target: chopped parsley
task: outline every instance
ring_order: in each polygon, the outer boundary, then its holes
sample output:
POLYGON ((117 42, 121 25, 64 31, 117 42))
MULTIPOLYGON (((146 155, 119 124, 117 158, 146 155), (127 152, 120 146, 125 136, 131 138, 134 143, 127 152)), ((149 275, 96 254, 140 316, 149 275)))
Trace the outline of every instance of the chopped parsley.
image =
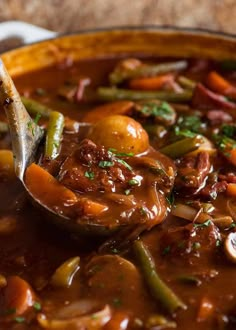
POLYGON ((131 153, 119 152, 115 149, 113 148, 109 148, 109 152, 110 152, 116 156, 119 157, 130 157, 134 156, 134 153, 130 152, 131 153))
POLYGON ((34 119, 34 123, 37 125, 41 117, 41 114, 39 113, 37 113, 35 118, 34 119))
POLYGON ((94 172, 90 171, 86 171, 84 174, 84 176, 90 180, 93 180, 95 176, 94 172))
POLYGON ((222 133, 226 136, 230 138, 234 138, 236 135, 236 127, 235 125, 231 125, 223 124, 221 128, 222 133))
POLYGON ((30 120, 29 122, 28 120, 27 127, 31 132, 34 137, 35 132, 35 128, 33 124, 34 123, 37 125, 40 118, 41 118, 41 114, 39 113, 37 113, 37 114, 33 121, 30 120))
POLYGON ((131 191, 130 189, 127 189, 124 191, 125 195, 129 195, 131 191))
POLYGON ((26 317, 17 316, 19 317, 15 317, 14 320, 18 323, 24 323, 26 319, 24 318, 26 317))
POLYGON ((236 227, 236 223, 232 223, 229 227, 229 229, 235 228, 236 227))
POLYGON ((139 183, 139 181, 135 179, 132 179, 128 181, 128 184, 132 186, 140 184, 139 183))
POLYGON ((222 153, 226 156, 230 156, 229 151, 236 148, 236 141, 234 139, 230 138, 225 135, 216 135, 216 134, 212 136, 217 146, 222 153))
POLYGON ((190 116, 183 116, 178 119, 178 125, 180 130, 184 130, 185 129, 187 130, 195 133, 199 133, 199 131, 201 127, 202 123, 200 117, 192 115, 190 116))
POLYGON ((206 220, 205 222, 201 223, 195 223, 194 226, 195 228, 199 228, 200 227, 201 228, 210 226, 211 222, 212 223, 211 219, 206 220))
POLYGON ((174 112, 172 108, 167 102, 163 102, 159 104, 152 102, 147 102, 149 103, 145 103, 143 107, 141 109, 141 113, 142 113, 148 116, 161 117, 167 120, 172 119, 174 112))
POLYGON ((164 248, 162 252, 162 255, 166 255, 170 252, 171 248, 172 247, 168 246, 164 248))
POLYGON ((175 201, 175 197, 173 192, 172 192, 167 196, 166 197, 167 202, 171 205, 173 205, 175 201))
POLYGON ((114 162, 112 161, 100 161, 98 165, 99 167, 104 168, 110 167, 114 166, 114 162))
POLYGON ((111 249, 111 252, 114 254, 118 254, 119 252, 119 250, 115 248, 111 249))
POLYGON ((140 209, 139 210, 141 215, 145 215, 146 216, 147 215, 147 211, 144 207, 140 207, 140 209))
POLYGON ((117 162, 125 166, 128 170, 132 171, 132 168, 128 163, 121 159, 117 159, 117 162))
POLYGON ((222 243, 221 240, 217 239, 216 242, 216 247, 220 247, 222 243))
POLYGON ((36 311, 40 311, 41 309, 41 304, 38 302, 34 302, 33 306, 36 311))
POLYGON ((34 132, 33 122, 32 121, 28 121, 27 126, 28 130, 31 131, 31 132, 34 137, 35 131, 34 132))
POLYGON ((196 133, 195 133, 188 129, 184 128, 185 129, 180 129, 180 127, 179 126, 175 126, 174 130, 175 134, 175 135, 179 136, 188 137, 192 137, 196 136, 196 133))
POLYGON ((192 244, 192 248, 196 250, 200 249, 201 245, 199 242, 195 242, 192 244))

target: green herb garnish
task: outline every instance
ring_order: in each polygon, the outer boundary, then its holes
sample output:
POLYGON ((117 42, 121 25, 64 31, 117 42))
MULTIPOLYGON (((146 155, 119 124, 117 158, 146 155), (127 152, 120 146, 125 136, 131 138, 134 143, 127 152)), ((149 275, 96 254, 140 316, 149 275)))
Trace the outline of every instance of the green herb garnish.
POLYGON ((128 170, 132 171, 132 168, 128 163, 121 159, 117 159, 116 161, 121 164, 125 166, 128 170))
POLYGON ((84 176, 90 180, 93 180, 95 176, 94 172, 90 171, 86 171, 84 174, 84 176))
POLYGON ((170 252, 171 248, 172 247, 168 246, 164 248, 162 252, 162 255, 166 255, 170 252))
POLYGON ((201 228, 210 226, 211 222, 212 223, 211 219, 206 220, 205 222, 201 223, 194 223, 194 227, 197 228, 201 228))
POLYGON ((114 162, 112 161, 100 161, 98 165, 99 167, 104 168, 110 167, 114 166, 114 162))
POLYGON ((132 186, 140 184, 139 183, 139 181, 135 179, 132 179, 128 181, 128 184, 132 186))
POLYGON ((14 319, 17 323, 21 323, 25 322, 25 318, 20 316, 16 317, 14 319))
POLYGON ((40 311, 41 309, 41 304, 38 302, 34 302, 33 306, 36 311, 40 311))
POLYGON ((149 116, 160 117, 162 117, 166 119, 172 119, 173 114, 173 110, 170 105, 166 102, 162 102, 161 104, 157 104, 153 102, 148 102, 150 103, 144 103, 146 104, 142 107, 141 112, 142 113, 149 116))
POLYGON ((191 115, 193 116, 184 116, 179 118, 178 121, 178 125, 180 128, 180 130, 184 130, 185 129, 195 133, 199 133, 199 131, 201 127, 202 123, 199 117, 197 116, 191 115))

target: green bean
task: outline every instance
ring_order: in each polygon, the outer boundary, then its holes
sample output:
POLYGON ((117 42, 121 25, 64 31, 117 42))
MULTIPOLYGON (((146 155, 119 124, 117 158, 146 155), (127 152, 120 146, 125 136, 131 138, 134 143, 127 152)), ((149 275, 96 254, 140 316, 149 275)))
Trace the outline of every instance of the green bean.
POLYGON ((150 253, 142 241, 135 241, 133 245, 134 252, 137 259, 140 265, 146 283, 149 288, 151 293, 158 301, 162 303, 163 307, 165 307, 168 312, 172 313, 179 308, 186 309, 186 306, 175 294, 161 279, 158 274, 152 257, 150 253))
POLYGON ((151 100, 155 99, 169 101, 178 103, 190 101, 190 100, 192 96, 192 91, 188 90, 182 91, 184 92, 162 91, 145 91, 122 89, 114 87, 101 87, 97 89, 97 93, 99 98, 104 101, 129 100, 137 101, 140 100, 151 100))
POLYGON ((50 109, 45 105, 32 99, 21 96, 21 99, 25 107, 30 114, 31 115, 35 116, 38 114, 42 115, 41 116, 41 117, 48 118, 49 117, 52 110, 50 109))
POLYGON ((79 257, 73 257, 64 262, 62 265, 57 268, 53 275, 51 279, 51 284, 54 286, 58 287, 62 287, 66 288, 70 286, 74 275, 77 270, 79 269, 79 265, 80 259, 79 257))
POLYGON ((54 111, 53 110, 50 114, 47 130, 46 138, 45 151, 45 156, 53 159, 57 157, 59 152, 61 139, 64 125, 64 117, 61 113, 54 111))
POLYGON ((8 132, 8 124, 4 122, 0 121, 0 133, 4 133, 8 132))
POLYGON ((133 69, 116 69, 109 75, 109 79, 111 83, 111 84, 115 85, 120 83, 128 79, 140 77, 152 76, 172 71, 177 71, 186 69, 188 65, 187 61, 179 61, 175 62, 163 63, 151 65, 141 65, 133 69))
POLYGON ((196 87, 196 82, 184 76, 179 76, 177 79, 178 83, 184 88, 192 90, 196 87))
POLYGON ((200 145, 204 142, 201 136, 199 135, 195 135, 197 136, 185 138, 177 141, 164 147, 158 150, 160 152, 174 159, 182 156, 186 154, 199 148, 200 145))

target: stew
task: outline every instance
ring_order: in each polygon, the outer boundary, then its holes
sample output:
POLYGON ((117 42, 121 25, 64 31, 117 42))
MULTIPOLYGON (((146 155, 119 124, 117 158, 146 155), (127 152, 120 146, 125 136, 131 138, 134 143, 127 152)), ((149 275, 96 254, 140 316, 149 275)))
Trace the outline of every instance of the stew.
POLYGON ((20 330, 33 329, 94 329, 114 330, 137 329, 235 329, 236 325, 236 219, 236 63, 230 61, 216 62, 205 59, 150 58, 139 56, 135 58, 126 57, 84 60, 77 63, 63 63, 16 78, 15 83, 30 114, 45 132, 45 138, 38 152, 37 160, 28 166, 24 181, 34 198, 70 223, 93 227, 93 231, 80 234, 52 225, 46 215, 29 200, 14 172, 11 144, 3 108, 0 114, 0 290, 0 329, 20 330))

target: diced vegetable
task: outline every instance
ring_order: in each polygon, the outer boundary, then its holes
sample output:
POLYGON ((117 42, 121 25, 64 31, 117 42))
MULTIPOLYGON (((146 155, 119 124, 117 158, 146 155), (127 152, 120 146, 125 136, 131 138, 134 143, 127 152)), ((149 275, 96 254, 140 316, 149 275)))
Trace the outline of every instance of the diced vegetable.
POLYGON ((53 176, 37 164, 33 163, 26 169, 25 178, 25 182, 27 187, 34 198, 49 207, 55 207, 60 204, 62 207, 66 204, 67 206, 73 204, 77 202, 77 198, 75 194, 57 181, 53 176))
POLYGON ((178 83, 184 88, 192 90, 196 87, 196 82, 184 76, 179 76, 177 79, 178 83))
POLYGON ((227 186, 227 190, 226 190, 228 195, 231 196, 236 197, 236 183, 229 183, 227 186))
POLYGON ((133 101, 152 99, 156 99, 178 103, 190 101, 192 97, 192 91, 187 90, 182 92, 164 91, 140 91, 125 89, 105 87, 99 87, 97 90, 97 94, 100 99, 104 101, 130 100, 133 101))
POLYGON ((230 96, 236 96, 236 87, 235 87, 229 82, 221 76, 221 75, 214 71, 212 71, 207 75, 206 82, 208 87, 215 92, 223 95, 230 96))
POLYGON ((137 259, 140 265, 146 283, 149 288, 152 295, 166 308, 168 312, 172 313, 179 308, 186 309, 186 306, 175 294, 161 279, 158 274, 156 270, 155 264, 149 251, 141 241, 135 241, 133 245, 134 252, 137 259))
POLYGON ((192 207, 188 205, 177 203, 179 204, 177 204, 173 206, 171 211, 172 215, 185 219, 191 221, 193 221, 197 215, 199 211, 192 207))
POLYGON ((129 86, 131 89, 142 90, 158 90, 162 88, 165 85, 174 80, 174 76, 171 74, 164 74, 166 75, 161 75, 153 77, 141 78, 131 79, 129 82, 129 86))
POLYGON ((120 66, 115 69, 109 76, 110 82, 115 85, 119 84, 125 80, 133 78, 152 76, 165 73, 172 71, 177 71, 186 69, 188 65, 187 61, 182 60, 184 61, 171 62, 149 65, 145 65, 140 62, 139 64, 129 68, 120 68, 120 66))
POLYGON ((19 276, 12 276, 7 279, 7 285, 4 290, 4 306, 5 310, 14 309, 15 315, 21 315, 28 311, 33 305, 36 300, 36 298, 35 294, 29 284, 19 276))
POLYGON ((104 104, 95 108, 87 113, 83 118, 83 121, 88 122, 95 123, 99 120, 107 116, 112 115, 129 115, 129 114, 134 106, 134 103, 130 101, 116 101, 118 102, 107 103, 109 104, 104 104))
POLYGON ((203 140, 201 136, 197 135, 197 136, 183 139, 166 146, 158 150, 162 153, 174 159, 182 156, 186 154, 199 148, 199 147, 203 142, 203 140))
POLYGON ((35 117, 36 116, 39 114, 43 117, 46 118, 48 118, 52 110, 45 105, 39 102, 32 99, 21 96, 21 99, 25 107, 30 114, 30 115, 35 117))
POLYGON ((64 117, 61 113, 54 111, 50 113, 46 137, 45 152, 45 156, 50 158, 53 159, 57 157, 59 153, 60 149, 60 145, 62 137, 62 134, 64 126, 64 117))
POLYGON ((72 282, 73 278, 75 274, 79 269, 79 265, 80 259, 79 257, 73 257, 64 262, 62 265, 57 268, 51 279, 51 284, 56 287, 61 287, 65 288, 70 286, 72 282))

